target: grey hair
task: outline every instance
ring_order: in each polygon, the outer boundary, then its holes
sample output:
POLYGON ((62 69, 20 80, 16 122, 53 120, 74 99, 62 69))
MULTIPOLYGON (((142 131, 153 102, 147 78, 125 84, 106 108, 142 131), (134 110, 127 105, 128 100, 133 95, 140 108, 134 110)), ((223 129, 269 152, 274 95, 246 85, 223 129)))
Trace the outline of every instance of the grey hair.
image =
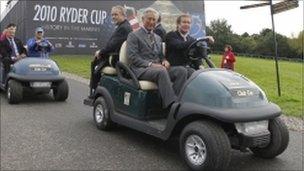
POLYGON ((159 16, 159 12, 153 8, 149 7, 145 9, 143 13, 143 17, 147 17, 145 16, 148 15, 149 13, 153 13, 156 17, 156 20, 158 20, 159 16))
POLYGON ((114 7, 113 5, 112 10, 115 10, 116 9, 120 11, 122 15, 126 17, 127 16, 126 11, 126 10, 123 6, 117 5, 115 6, 114 7))

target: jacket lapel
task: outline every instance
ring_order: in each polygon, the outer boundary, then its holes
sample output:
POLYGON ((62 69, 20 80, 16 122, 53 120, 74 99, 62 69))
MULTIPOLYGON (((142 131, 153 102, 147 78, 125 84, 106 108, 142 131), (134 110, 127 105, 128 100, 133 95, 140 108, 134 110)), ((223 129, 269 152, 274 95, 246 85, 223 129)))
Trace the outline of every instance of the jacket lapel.
POLYGON ((152 45, 151 45, 149 40, 148 33, 147 35, 143 28, 141 28, 141 33, 144 40, 144 41, 150 49, 152 49, 152 45))
POLYGON ((8 51, 12 51, 12 49, 10 43, 6 37, 5 40, 4 40, 6 45, 8 49, 8 51))
POLYGON ((152 49, 152 46, 150 42, 149 38, 147 34, 145 34, 144 39, 147 45, 152 49))

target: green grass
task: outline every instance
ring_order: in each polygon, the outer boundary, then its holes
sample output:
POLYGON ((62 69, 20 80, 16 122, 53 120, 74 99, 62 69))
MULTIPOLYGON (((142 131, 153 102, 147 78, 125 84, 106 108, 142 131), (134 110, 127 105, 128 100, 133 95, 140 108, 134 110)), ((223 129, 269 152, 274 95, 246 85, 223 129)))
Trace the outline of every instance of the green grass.
POLYGON ((75 74, 88 79, 90 78, 90 69, 91 61, 93 58, 93 57, 78 55, 61 55, 59 56, 53 56, 52 59, 54 59, 58 64, 61 70, 67 72, 75 74))
MULTIPOLYGON (((239 56, 237 59, 236 67, 236 71, 244 75, 253 81, 258 85, 265 91, 267 95, 269 100, 279 105, 283 110, 284 114, 291 116, 301 117, 303 108, 302 109, 303 94, 302 87, 303 89, 302 81, 303 77, 303 73, 302 68, 303 63, 297 63, 293 62, 281 61, 279 63, 281 78, 281 86, 282 96, 278 97, 277 93, 277 89, 275 72, 274 61, 270 60, 252 58, 248 58, 239 56)), ((53 59, 58 62, 61 69, 66 72, 73 73, 85 78, 90 78, 90 62, 92 58, 88 56, 72 55, 67 56, 54 56, 53 59)), ((218 67, 220 62, 221 57, 218 55, 211 55, 214 62, 218 67)))

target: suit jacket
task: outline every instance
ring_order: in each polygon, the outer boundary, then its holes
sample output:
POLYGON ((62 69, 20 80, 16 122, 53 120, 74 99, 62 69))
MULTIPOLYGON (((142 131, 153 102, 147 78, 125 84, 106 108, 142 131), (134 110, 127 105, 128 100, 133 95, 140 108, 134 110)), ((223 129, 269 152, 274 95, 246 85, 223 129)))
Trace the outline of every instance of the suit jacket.
POLYGON ((130 24, 127 20, 125 20, 117 26, 117 27, 110 38, 107 44, 104 48, 100 50, 100 54, 107 55, 110 53, 118 53, 124 41, 126 41, 127 37, 130 32, 132 32, 132 28, 130 24))
POLYGON ((161 37, 162 41, 165 42, 166 31, 162 26, 161 24, 158 24, 155 29, 154 32, 161 37))
MULTIPOLYGON (((11 57, 13 50, 10 45, 10 42, 5 38, 4 40, 0 41, 0 53, 3 59, 5 58, 11 60, 12 60, 11 57)), ((14 40, 16 44, 19 54, 27 54, 22 42, 18 38, 14 38, 14 40)))
POLYGON ((188 47, 195 41, 195 39, 189 35, 186 37, 187 41, 184 41, 184 39, 180 34, 178 31, 172 31, 167 34, 165 39, 166 45, 166 56, 168 61, 170 62, 171 66, 184 66, 189 64, 188 54, 186 54, 187 52, 188 47))
POLYGON ((149 40, 149 36, 146 32, 144 28, 140 28, 140 29, 136 31, 129 34, 127 41, 127 56, 130 62, 130 66, 133 71, 138 78, 142 73, 146 71, 149 66, 150 61, 151 62, 156 63, 160 63, 164 58, 162 51, 162 41, 160 37, 156 34, 154 33, 155 42, 154 47, 154 49, 149 40))

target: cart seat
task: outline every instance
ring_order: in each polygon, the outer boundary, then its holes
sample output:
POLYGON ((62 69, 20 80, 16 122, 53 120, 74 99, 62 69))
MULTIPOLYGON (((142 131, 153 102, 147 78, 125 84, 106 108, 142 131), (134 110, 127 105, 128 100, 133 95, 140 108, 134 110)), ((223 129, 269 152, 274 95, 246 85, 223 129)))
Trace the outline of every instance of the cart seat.
MULTIPOLYGON (((153 82, 145 80, 139 80, 139 86, 141 90, 156 90, 158 89, 157 85, 153 82)), ((119 61, 127 66, 131 65, 130 64, 127 57, 126 46, 127 45, 126 42, 124 42, 121 47, 119 57, 119 61)))
POLYGON ((116 69, 110 66, 107 66, 102 69, 102 73, 103 73, 107 75, 117 75, 117 73, 116 69))
MULTIPOLYGON (((108 66, 104 67, 101 71, 101 73, 108 75, 114 75, 112 76, 117 75, 117 73, 116 68, 114 68, 111 62, 112 62, 112 54, 109 58, 109 60, 110 66, 108 66)), ((99 49, 97 52, 96 50, 95 57, 98 53, 99 55, 99 49)))

